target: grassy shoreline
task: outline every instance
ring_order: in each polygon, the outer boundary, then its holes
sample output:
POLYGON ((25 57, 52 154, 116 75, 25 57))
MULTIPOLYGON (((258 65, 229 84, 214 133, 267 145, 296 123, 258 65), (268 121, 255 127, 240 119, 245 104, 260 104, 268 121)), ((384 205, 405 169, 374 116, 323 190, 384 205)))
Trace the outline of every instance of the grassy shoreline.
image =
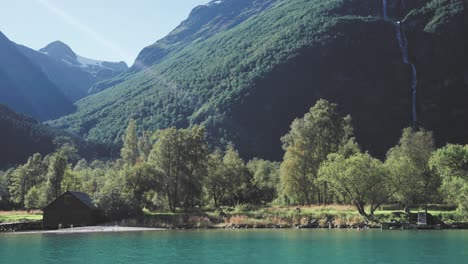
POLYGON ((33 221, 42 220, 42 212, 40 211, 35 210, 36 211, 0 211, 0 223, 8 223, 26 221, 33 221))
MULTIPOLYGON (((380 222, 401 221, 399 222, 414 221, 415 211, 409 216, 402 211, 394 210, 380 210, 375 213, 376 221, 368 223, 364 219, 353 206, 345 205, 329 205, 325 206, 309 206, 291 207, 281 206, 259 207, 255 208, 247 206, 229 207, 225 207, 220 210, 208 209, 189 212, 154 212, 146 211, 144 216, 114 222, 120 225, 156 227, 174 229, 223 228, 354 228, 361 227, 380 228, 380 222)), ((467 218, 458 214, 455 210, 444 211, 438 210, 428 210, 428 213, 435 217, 438 222, 448 225, 458 222, 468 222, 467 218)))
MULTIPOLYGON (((378 210, 375 214, 375 222, 367 223, 352 205, 297 206, 273 206, 257 207, 245 205, 240 205, 235 207, 223 207, 219 209, 212 209, 208 208, 188 211, 167 212, 163 211, 157 212, 145 210, 143 215, 112 222, 107 224, 132 227, 143 227, 177 229, 244 228, 354 228, 361 227, 380 228, 380 223, 394 221, 404 222, 415 221, 414 216, 417 211, 424 211, 420 209, 416 209, 409 215, 400 210, 378 210)), ((42 211, 0 211, 0 223, 42 220, 42 211)), ((438 208, 432 208, 437 210, 428 210, 429 214, 433 216, 440 223, 448 225, 459 222, 468 223, 467 216, 460 215, 456 210, 442 210, 438 208)))

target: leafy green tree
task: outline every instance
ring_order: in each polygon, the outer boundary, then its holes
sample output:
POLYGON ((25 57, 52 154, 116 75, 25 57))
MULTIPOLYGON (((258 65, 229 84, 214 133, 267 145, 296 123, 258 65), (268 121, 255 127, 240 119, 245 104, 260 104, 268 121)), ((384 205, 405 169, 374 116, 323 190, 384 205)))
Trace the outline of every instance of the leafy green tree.
POLYGON ((8 205, 10 202, 10 197, 9 188, 11 175, 13 171, 13 169, 11 169, 5 172, 1 171, 0 172, 0 209, 4 210, 7 209, 8 205))
POLYGON ((35 209, 41 209, 45 207, 47 205, 46 188, 47 187, 45 183, 41 183, 41 184, 34 186, 30 189, 25 197, 25 205, 26 209, 30 210, 35 209))
POLYGON ((185 166, 184 172, 185 176, 182 183, 183 189, 183 202, 185 208, 190 208, 195 206, 201 204, 203 195, 203 179, 207 173, 207 165, 208 151, 205 136, 205 128, 196 125, 188 130, 182 130, 185 143, 186 141, 184 154, 185 166))
POLYGON ((321 163, 326 159, 328 154, 335 152, 352 137, 353 132, 350 116, 344 117, 339 115, 337 105, 324 100, 319 100, 303 118, 294 120, 288 133, 282 139, 284 151, 286 151, 280 172, 281 178, 282 190, 291 202, 301 204, 322 203, 327 203, 328 193, 326 183, 320 183, 317 181, 318 171, 321 163))
POLYGON ((11 200, 21 206, 24 206, 24 201, 25 197, 29 190, 35 185, 43 181, 45 175, 46 169, 42 159, 41 155, 37 153, 28 159, 27 163, 18 167, 12 172, 10 181, 9 192, 11 195, 11 200))
POLYGON ((247 163, 247 167, 250 172, 253 176, 253 184, 258 188, 260 201, 265 204, 271 202, 276 199, 278 195, 277 190, 279 186, 280 176, 279 177, 280 167, 280 163, 263 160, 255 158, 247 163))
POLYGON ((252 195, 253 188, 252 181, 252 177, 247 168, 245 163, 242 159, 237 151, 232 144, 229 144, 223 158, 224 172, 228 178, 229 186, 227 196, 226 198, 230 201, 230 205, 235 205, 249 202, 252 195))
POLYGON ((78 174, 78 177, 81 181, 81 190, 91 195, 97 193, 99 187, 103 186, 105 179, 106 171, 114 168, 115 162, 107 162, 107 163, 100 161, 94 161, 90 164, 87 163, 86 160, 80 160, 74 167, 73 171, 78 174))
POLYGON ((130 169, 126 179, 126 187, 131 195, 131 197, 135 202, 136 205, 141 209, 146 206, 151 202, 147 200, 146 194, 151 191, 159 191, 158 187, 159 187, 157 174, 153 166, 152 166, 147 163, 141 163, 136 165, 130 169))
POLYGON ((149 164, 155 167, 156 173, 161 184, 160 188, 166 197, 170 210, 174 211, 179 206, 186 208, 193 206, 201 201, 202 197, 202 186, 203 178, 206 174, 206 165, 207 151, 203 128, 196 126, 190 129, 183 129, 179 130, 172 128, 159 131, 156 136, 156 142, 149 156, 149 164))
POLYGON ((438 174, 442 179, 442 185, 440 189, 441 194, 447 202, 453 203, 458 205, 458 209, 465 213, 468 213, 468 145, 464 145, 466 146, 449 144, 443 148, 438 150, 433 153, 429 161, 430 168, 438 174))
POLYGON ((223 162, 223 156, 220 150, 218 148, 214 153, 210 154, 207 163, 207 175, 204 179, 204 186, 207 198, 212 201, 215 207, 217 208, 222 204, 220 204, 224 199, 229 187, 229 179, 227 173, 225 173, 225 168, 223 162))
POLYGON ((51 155, 49 159, 49 164, 46 177, 47 179, 47 201, 49 202, 59 197, 63 193, 62 186, 62 182, 64 179, 66 171, 68 167, 68 163, 69 157, 73 156, 77 152, 72 146, 68 146, 68 145, 63 147, 56 152, 51 155))
POLYGON ((123 137, 123 147, 121 151, 121 156, 127 165, 133 166, 137 161, 139 156, 138 151, 138 138, 137 131, 136 122, 134 119, 130 119, 129 123, 124 136, 123 137))
POLYGON ((386 171, 381 161, 372 157, 367 153, 355 153, 348 157, 337 153, 329 155, 327 160, 321 166, 319 172, 319 179, 328 183, 336 191, 342 196, 344 200, 350 202, 355 205, 359 213, 367 219, 371 219, 376 209, 383 203, 387 201, 392 194, 389 189, 386 183, 386 171), (369 205, 369 211, 366 211, 366 205, 369 205))
POLYGON ((75 171, 71 170, 67 165, 62 182, 62 193, 68 191, 84 191, 83 188, 82 184, 84 183, 83 179, 81 179, 81 175, 75 171))
POLYGON ((98 206, 98 207, 103 209, 105 214, 111 219, 120 219, 138 214, 139 208, 134 203, 134 201, 129 194, 127 187, 126 178, 129 172, 128 166, 121 167, 108 167, 105 171, 104 179, 98 190, 95 194, 95 202, 98 206))
POLYGON ((183 143, 180 133, 174 128, 158 131, 157 140, 149 157, 149 163, 154 166, 160 178, 162 190, 167 199, 169 208, 171 211, 175 211, 176 207, 180 205, 180 197, 179 195, 180 187, 183 175, 184 160, 182 158, 184 141, 183 143))
POLYGON ((24 198, 27 193, 27 192, 31 186, 29 183, 27 170, 26 170, 24 165, 20 165, 19 167, 12 171, 11 176, 11 182, 9 188, 9 192, 11 196, 11 201, 17 204, 22 207, 24 204, 24 198))
POLYGON ((149 155, 152 149, 154 142, 153 143, 152 133, 148 131, 144 131, 140 137, 138 139, 138 153, 140 154, 141 158, 143 161, 147 161, 149 155))
POLYGON ((395 197, 398 201, 402 202, 405 206, 405 210, 408 211, 413 203, 426 203, 436 199, 435 195, 440 184, 439 178, 429 169, 428 162, 431 155, 435 147, 432 133, 424 130, 418 131, 413 131, 410 127, 403 130, 399 144, 388 151, 385 164, 389 172, 389 182, 391 182, 396 190, 395 197))

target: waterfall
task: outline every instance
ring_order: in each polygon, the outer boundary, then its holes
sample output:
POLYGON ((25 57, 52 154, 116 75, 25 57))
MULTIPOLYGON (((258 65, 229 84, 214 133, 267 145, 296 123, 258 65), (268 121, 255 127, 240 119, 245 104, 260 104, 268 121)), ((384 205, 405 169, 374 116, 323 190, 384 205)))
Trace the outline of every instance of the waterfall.
MULTIPOLYGON (((409 61, 408 42, 404 28, 401 21, 396 21, 392 23, 394 23, 396 32, 395 33, 402 55, 403 63, 411 66, 412 74, 411 92, 412 96, 412 125, 415 129, 417 125, 417 89, 418 83, 417 70, 416 65, 409 61)), ((383 0, 383 7, 384 19, 388 21, 388 0, 383 0)), ((404 2, 401 3, 404 4, 404 2)))
POLYGON ((387 7, 388 7, 387 0, 383 0, 383 15, 385 20, 389 19, 388 18, 388 14, 387 7))
POLYGON ((406 36, 406 35, 400 21, 396 21, 398 22, 395 22, 396 32, 396 37, 398 41, 400 49, 402 53, 403 61, 405 64, 409 64, 408 53, 408 42, 406 36))
POLYGON ((418 82, 416 65, 413 63, 411 64, 412 72, 412 110, 413 126, 414 130, 417 126, 417 121, 418 123, 417 116, 417 88, 418 82))

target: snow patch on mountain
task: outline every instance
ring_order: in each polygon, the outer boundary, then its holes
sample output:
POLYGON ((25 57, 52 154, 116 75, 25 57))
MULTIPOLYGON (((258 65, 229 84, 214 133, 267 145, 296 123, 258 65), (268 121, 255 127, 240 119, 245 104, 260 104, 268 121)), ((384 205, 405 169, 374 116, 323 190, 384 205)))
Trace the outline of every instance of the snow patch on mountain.
POLYGON ((80 65, 80 67, 84 68, 89 67, 93 67, 95 66, 102 67, 106 68, 102 65, 103 61, 95 60, 87 58, 77 55, 77 60, 80 65))
POLYGON ((214 1, 207 4, 205 5, 208 6, 218 5, 224 2, 221 0, 216 0, 218 1, 214 1))

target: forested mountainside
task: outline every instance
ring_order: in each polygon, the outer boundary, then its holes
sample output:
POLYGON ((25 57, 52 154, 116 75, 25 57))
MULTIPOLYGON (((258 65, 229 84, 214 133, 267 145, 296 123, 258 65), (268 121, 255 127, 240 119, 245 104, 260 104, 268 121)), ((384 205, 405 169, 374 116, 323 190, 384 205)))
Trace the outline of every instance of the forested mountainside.
POLYGON ((439 143, 467 143, 468 97, 468 10, 467 0, 422 0, 414 1, 392 0, 301 0, 243 1, 240 9, 232 10, 238 0, 215 1, 195 9, 188 18, 168 37, 145 49, 132 69, 144 65, 143 70, 128 71, 123 79, 113 80, 116 85, 100 93, 84 98, 77 103, 78 112, 50 123, 54 126, 71 130, 89 139, 101 142, 119 142, 129 119, 133 117, 143 129, 154 129, 172 126, 185 127, 199 123, 206 127, 210 142, 215 145, 233 141, 245 157, 280 158, 282 154, 280 137, 286 133, 293 119, 303 115, 320 97, 338 103, 342 114, 351 114, 359 142, 372 153, 382 157, 389 147, 396 143, 403 127, 411 126, 413 116, 417 114, 417 125, 433 131, 439 143), (182 41, 169 42, 170 37, 178 36, 182 41), (242 19, 221 19, 233 15, 242 19), (200 17, 208 20, 198 24, 200 17))
POLYGON ((41 69, 50 80, 66 95, 68 99, 74 102, 88 95, 90 88, 96 83, 113 78, 118 75, 127 70, 128 68, 125 62, 109 62, 90 59, 77 55, 69 46, 60 41, 56 41, 37 51, 21 45, 17 45, 20 52, 28 58, 41 69))
POLYGON ((5 106, 0 104, 0 147, 0 168, 9 164, 14 164, 22 162, 31 155, 38 152, 44 154, 53 152, 55 148, 53 143, 54 133, 47 127, 41 124, 36 120, 32 118, 15 112, 5 106))
POLYGON ((0 170, 18 164, 23 163, 31 156, 36 153, 40 153, 44 156, 55 151, 58 146, 64 142, 70 142, 75 146, 80 154, 87 158, 94 158, 99 157, 103 158, 111 156, 113 149, 111 146, 88 143, 77 137, 68 133, 54 129, 41 123, 33 118, 16 112, 1 104, 0 105, 0 170))
POLYGON ((71 101, 66 97, 54 83, 50 81, 40 68, 19 52, 16 45, 0 32, 0 104, 4 104, 19 112, 32 116, 40 120, 47 120, 54 119, 73 112, 75 108, 71 101))
POLYGON ((190 44, 202 41, 220 32, 225 31, 238 25, 251 17, 256 15, 272 5, 276 0, 239 0, 235 1, 213 1, 206 5, 199 6, 193 9, 188 19, 184 21, 175 29, 166 36, 155 43, 143 49, 139 54, 129 73, 117 77, 108 81, 104 81, 96 84, 91 90, 92 93, 97 93, 122 82, 131 77, 133 73, 146 69, 168 57, 171 54, 181 50, 190 44))

